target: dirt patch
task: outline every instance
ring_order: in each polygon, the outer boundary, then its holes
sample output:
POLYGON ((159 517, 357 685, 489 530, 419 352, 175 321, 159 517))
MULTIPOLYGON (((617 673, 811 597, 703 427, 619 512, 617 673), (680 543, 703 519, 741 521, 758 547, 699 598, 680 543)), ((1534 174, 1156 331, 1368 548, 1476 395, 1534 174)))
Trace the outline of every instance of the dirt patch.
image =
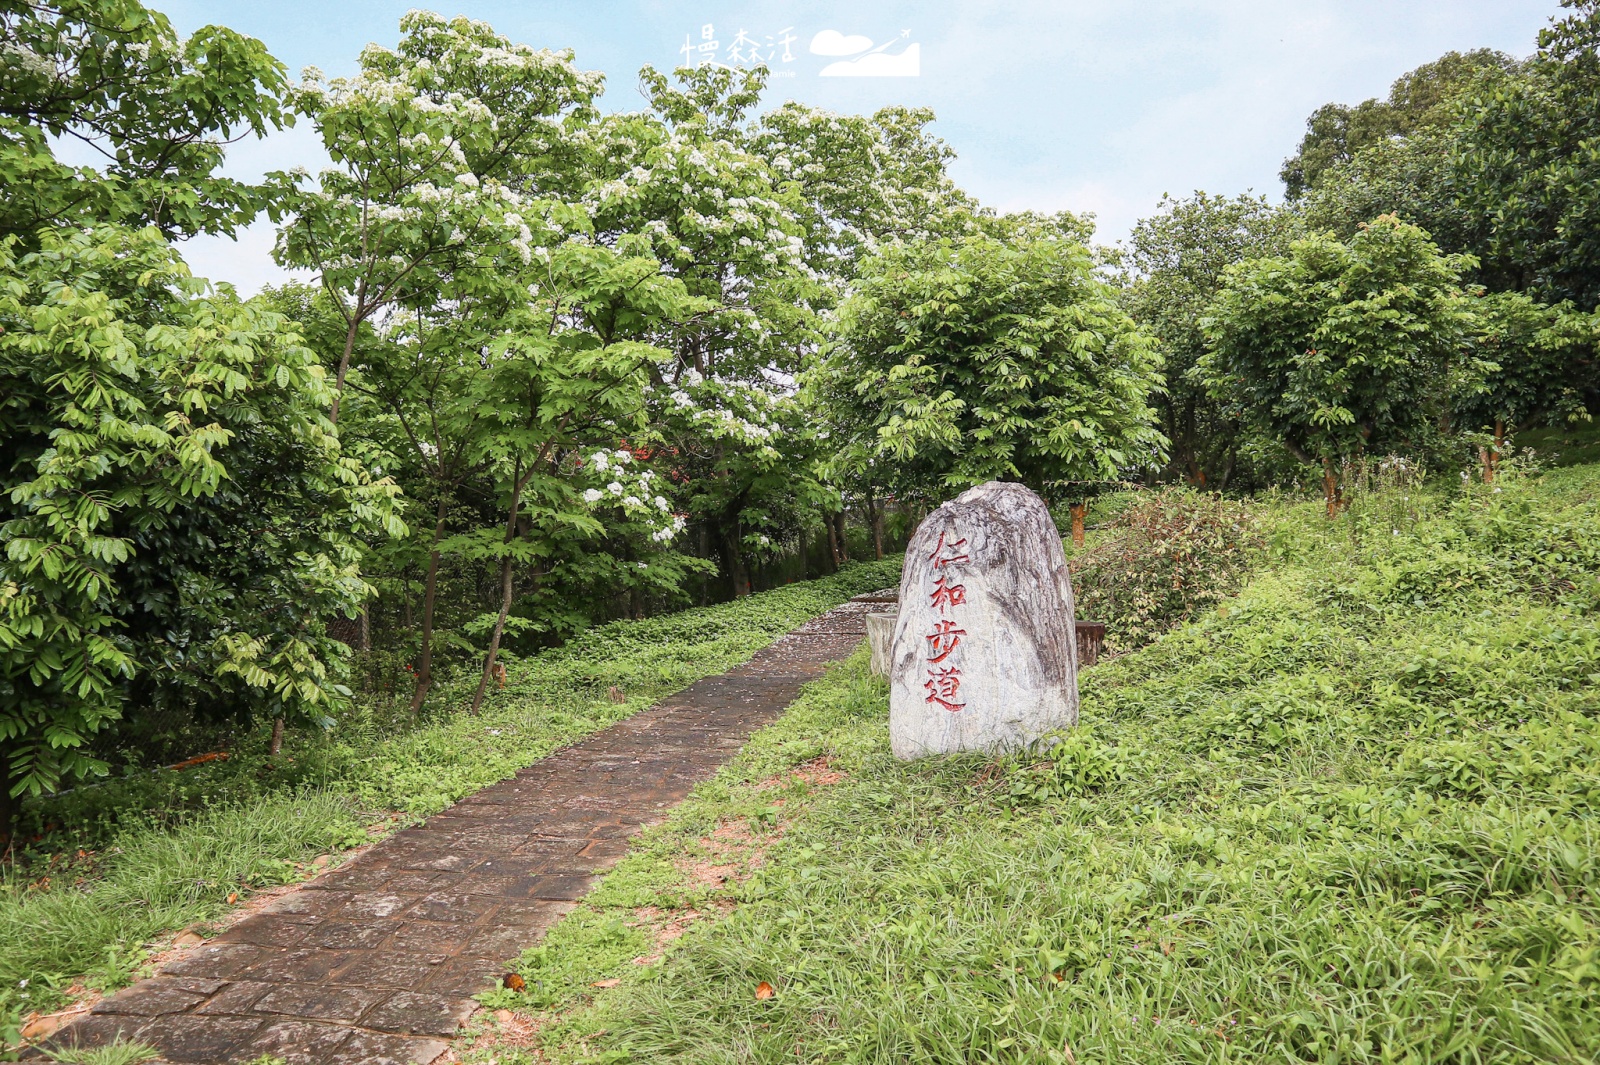
POLYGON ((538 1034, 546 1023, 546 1019, 507 1009, 491 1011, 481 1011, 469 1020, 466 1028, 456 1036, 452 1047, 435 1060, 431 1065, 460 1065, 465 1061, 480 1062, 490 1065, 497 1060, 496 1050, 521 1053, 537 1065, 548 1062, 538 1044, 538 1034))
POLYGON ((795 767, 782 774, 771 777, 755 785, 758 791, 800 783, 811 789, 834 785, 845 779, 845 773, 832 768, 834 761, 831 755, 823 755, 795 767))

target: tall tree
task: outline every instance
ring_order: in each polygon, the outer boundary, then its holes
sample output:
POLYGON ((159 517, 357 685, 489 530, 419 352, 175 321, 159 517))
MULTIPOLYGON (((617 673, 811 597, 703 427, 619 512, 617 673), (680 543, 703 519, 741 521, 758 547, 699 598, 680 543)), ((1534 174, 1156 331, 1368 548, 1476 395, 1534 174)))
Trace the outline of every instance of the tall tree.
POLYGON ((1517 70, 1519 63, 1512 57, 1490 49, 1480 49, 1465 53, 1450 52, 1401 76, 1394 82, 1386 99, 1371 98, 1353 107, 1332 102, 1319 108, 1307 119, 1307 131, 1296 154, 1285 161, 1280 174, 1291 201, 1318 187, 1325 175, 1342 164, 1348 164, 1364 150, 1453 122, 1460 97, 1475 90, 1485 80, 1517 70))
POLYGON ((1293 213, 1270 205, 1264 196, 1224 197, 1198 192, 1183 201, 1164 196, 1158 213, 1135 224, 1125 262, 1132 275, 1125 292, 1125 305, 1134 318, 1158 339, 1167 370, 1168 389, 1154 394, 1152 401, 1161 414, 1163 432, 1172 444, 1168 475, 1221 490, 1227 487, 1239 462, 1241 425, 1188 374, 1205 351, 1205 338, 1199 323, 1221 287, 1227 267, 1249 260, 1282 255, 1298 232, 1298 220, 1293 213))
POLYGON ((672 78, 646 67, 640 81, 653 106, 649 113, 614 117, 597 130, 596 155, 607 161, 589 194, 598 239, 610 241, 623 234, 642 234, 663 266, 701 304, 694 316, 662 321, 650 341, 673 353, 673 359, 652 369, 652 449, 673 471, 679 497, 694 521, 707 531, 733 595, 750 591, 750 552, 768 546, 777 532, 785 500, 806 492, 798 481, 810 475, 809 466, 780 451, 780 426, 799 421, 785 410, 792 402, 792 376, 817 340, 815 311, 823 290, 807 267, 797 196, 769 160, 751 150, 751 114, 764 85, 766 71, 678 70, 672 78))
POLYGON ((1577 313, 1570 304, 1541 305, 1523 293, 1503 292, 1484 295, 1473 301, 1473 340, 1480 363, 1478 380, 1455 393, 1452 416, 1458 428, 1491 434, 1480 454, 1485 481, 1492 480, 1508 436, 1537 425, 1555 426, 1592 419, 1593 392, 1600 381, 1600 363, 1596 357, 1596 344, 1600 337, 1600 322, 1594 314, 1577 313))
POLYGON ((156 231, 107 227, 75 233, 40 232, 40 250, 17 257, 14 236, 0 243, 0 542, 0 811, 9 816, 11 800, 102 769, 82 748, 94 733, 125 712, 170 704, 214 716, 316 718, 349 693, 338 681, 344 648, 325 634, 329 617, 353 613, 371 591, 359 576, 359 535, 400 533, 393 488, 343 454, 325 411, 332 398, 321 369, 286 319, 221 293, 207 296, 156 231))
POLYGON ((1336 512, 1340 496, 1341 460, 1359 455, 1420 450, 1445 415, 1460 368, 1455 364, 1468 336, 1472 316, 1459 279, 1469 260, 1441 254, 1422 229, 1384 215, 1344 244, 1323 233, 1293 242, 1286 256, 1254 260, 1230 267, 1210 315, 1202 322, 1209 346, 1193 372, 1232 417, 1287 449, 1300 461, 1322 467, 1329 516, 1336 512))
POLYGON ((516 568, 547 564, 554 554, 554 542, 566 530, 595 535, 604 529, 595 516, 597 505, 618 506, 631 518, 651 522, 667 540, 683 527, 664 498, 652 489, 653 471, 632 472, 632 452, 604 448, 643 422, 648 367, 671 358, 666 351, 638 340, 660 322, 680 320, 708 307, 687 294, 681 281, 664 275, 646 240, 635 237, 609 249, 575 238, 544 255, 534 303, 500 309, 495 318, 501 333, 485 350, 486 373, 474 382, 473 402, 489 424, 482 447, 495 469, 505 523, 498 538, 485 529, 477 534, 477 556, 495 561, 499 570, 500 598, 473 710, 482 704, 514 597, 516 568))
POLYGON ((856 293, 841 307, 838 337, 810 382, 863 457, 891 466, 908 481, 926 478, 945 491, 994 479, 1022 481, 1051 498, 1081 498, 1085 485, 1156 465, 1166 457, 1150 398, 1163 385, 1156 347, 1119 306, 1113 287, 1097 276, 1093 256, 1075 235, 1083 230, 1076 218, 995 221, 999 233, 892 244, 863 262, 856 293))
POLYGON ((401 19, 402 38, 396 51, 368 45, 357 77, 324 81, 317 72, 296 91, 297 105, 314 119, 335 166, 319 174, 316 188, 301 194, 292 221, 281 230, 277 253, 283 264, 313 269, 346 320, 346 339, 336 367, 334 421, 353 349, 363 325, 392 307, 418 308, 469 295, 477 284, 497 285, 499 269, 509 255, 530 255, 532 240, 522 216, 537 209, 528 201, 576 195, 582 180, 573 133, 591 119, 602 76, 574 68, 571 54, 516 45, 479 21, 412 10, 401 19))
POLYGON ((1586 311, 1600 306, 1600 163, 1594 147, 1600 135, 1600 0, 1563 0, 1569 13, 1541 33, 1539 50, 1521 75, 1491 86, 1470 104, 1456 144, 1451 175, 1466 213, 1487 223, 1481 254, 1486 274, 1496 286, 1527 290, 1545 302, 1570 300, 1586 311))

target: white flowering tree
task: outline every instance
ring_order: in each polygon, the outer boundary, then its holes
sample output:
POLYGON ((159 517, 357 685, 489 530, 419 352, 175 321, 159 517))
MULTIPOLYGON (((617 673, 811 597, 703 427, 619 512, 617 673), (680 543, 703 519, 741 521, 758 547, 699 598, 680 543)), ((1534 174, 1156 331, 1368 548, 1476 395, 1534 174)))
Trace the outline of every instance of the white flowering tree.
POLYGON ((671 540, 685 525, 661 490, 659 474, 634 463, 631 451, 614 446, 624 435, 641 431, 646 423, 645 395, 651 368, 671 359, 671 353, 638 338, 712 308, 707 301, 690 296, 681 281, 665 274, 643 238, 623 239, 607 247, 581 233, 552 248, 541 248, 523 275, 533 299, 494 310, 498 335, 479 355, 485 371, 476 377, 470 394, 471 408, 484 424, 480 453, 490 466, 503 515, 501 530, 481 529, 454 537, 447 547, 463 556, 494 562, 499 570, 500 598, 473 710, 481 706, 511 611, 518 569, 537 577, 556 557, 563 539, 599 536, 606 529, 601 515, 620 512, 627 520, 649 527, 657 544, 671 540))
POLYGON ((926 128, 935 120, 928 108, 887 107, 868 115, 842 114, 790 101, 763 116, 746 138, 750 150, 766 159, 779 180, 787 184, 797 205, 807 263, 836 299, 843 296, 863 258, 887 241, 953 235, 969 231, 981 211, 976 202, 951 181, 946 169, 955 154, 926 128))
POLYGON ((371 44, 361 54, 359 75, 328 80, 311 68, 295 92, 296 106, 314 119, 335 165, 319 174, 315 188, 304 192, 279 237, 276 254, 282 264, 314 269, 348 326, 336 368, 334 420, 361 326, 392 308, 424 309, 503 286, 562 223, 555 207, 571 195, 578 171, 574 132, 592 120, 601 76, 574 68, 571 51, 555 52, 513 44, 482 22, 412 10, 401 21, 402 39, 394 52, 371 44))
POLYGON ((770 550, 783 524, 781 512, 807 496, 810 463, 796 460, 783 424, 794 421, 792 376, 817 342, 813 310, 821 288, 808 264, 798 200, 763 156, 750 150, 753 109, 764 83, 765 71, 679 70, 675 81, 648 67, 640 77, 652 111, 611 117, 595 128, 595 156, 605 167, 586 195, 601 241, 636 233, 649 240, 652 253, 706 308, 695 315, 664 322, 650 338, 673 356, 654 370, 649 402, 652 452, 671 472, 681 504, 714 542, 727 579, 736 595, 750 590, 747 552, 770 550))

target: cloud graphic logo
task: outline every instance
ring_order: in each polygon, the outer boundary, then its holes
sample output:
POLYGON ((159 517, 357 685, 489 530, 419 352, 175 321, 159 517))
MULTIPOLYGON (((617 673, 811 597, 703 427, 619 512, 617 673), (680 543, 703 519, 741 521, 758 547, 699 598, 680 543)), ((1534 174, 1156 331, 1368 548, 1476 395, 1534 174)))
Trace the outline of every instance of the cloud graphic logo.
POLYGON ((900 53, 890 55, 879 49, 855 59, 831 63, 822 70, 819 76, 830 77, 916 77, 920 75, 920 44, 911 43, 900 53))
POLYGON ((835 30, 829 29, 817 33, 811 41, 809 49, 812 54, 827 56, 847 56, 862 52, 872 47, 873 42, 870 38, 859 35, 847 36, 835 30))

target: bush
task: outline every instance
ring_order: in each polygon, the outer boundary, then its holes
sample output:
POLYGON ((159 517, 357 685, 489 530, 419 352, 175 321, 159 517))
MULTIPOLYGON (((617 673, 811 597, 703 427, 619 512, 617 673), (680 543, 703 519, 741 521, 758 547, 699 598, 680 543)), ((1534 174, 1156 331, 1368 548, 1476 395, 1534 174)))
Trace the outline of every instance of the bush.
POLYGON ((1118 653, 1135 649, 1238 592, 1264 542, 1250 505, 1176 486, 1138 496, 1112 520, 1113 537, 1077 555, 1070 561, 1079 617, 1107 624, 1107 649, 1118 653))

